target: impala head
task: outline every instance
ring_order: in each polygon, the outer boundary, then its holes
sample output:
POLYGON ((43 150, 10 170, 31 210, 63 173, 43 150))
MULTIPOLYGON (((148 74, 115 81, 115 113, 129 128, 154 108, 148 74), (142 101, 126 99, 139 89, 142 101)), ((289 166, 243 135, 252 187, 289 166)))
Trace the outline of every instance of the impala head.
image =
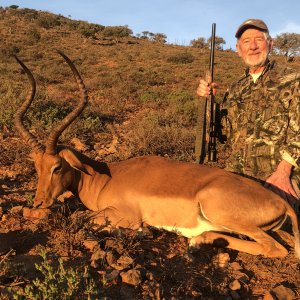
POLYGON ((88 101, 87 93, 81 77, 75 66, 66 55, 58 51, 59 54, 63 57, 70 67, 77 82, 81 95, 81 99, 75 109, 68 114, 51 132, 47 140, 45 147, 26 129, 23 123, 23 118, 34 98, 36 90, 36 83, 32 74, 22 61, 15 57, 17 61, 26 73, 31 84, 31 89, 28 96, 16 113, 14 121, 16 128, 24 140, 31 146, 32 150, 30 156, 34 161, 38 176, 38 184, 34 202, 34 206, 43 208, 50 207, 58 196, 71 187, 74 177, 76 174, 76 169, 88 173, 77 158, 73 152, 65 147, 57 146, 58 139, 61 134, 75 119, 83 110, 88 101))

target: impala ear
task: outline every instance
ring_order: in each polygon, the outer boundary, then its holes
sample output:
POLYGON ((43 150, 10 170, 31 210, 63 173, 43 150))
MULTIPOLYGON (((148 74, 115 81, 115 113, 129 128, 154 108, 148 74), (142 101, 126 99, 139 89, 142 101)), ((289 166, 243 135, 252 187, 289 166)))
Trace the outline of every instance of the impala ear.
POLYGON ((91 175, 88 171, 84 165, 78 158, 75 153, 68 149, 63 149, 63 150, 59 152, 59 155, 67 161, 71 167, 84 173, 91 176, 91 175))
POLYGON ((26 158, 27 160, 35 162, 42 159, 43 153, 44 152, 38 151, 34 151, 30 152, 28 156, 26 158))

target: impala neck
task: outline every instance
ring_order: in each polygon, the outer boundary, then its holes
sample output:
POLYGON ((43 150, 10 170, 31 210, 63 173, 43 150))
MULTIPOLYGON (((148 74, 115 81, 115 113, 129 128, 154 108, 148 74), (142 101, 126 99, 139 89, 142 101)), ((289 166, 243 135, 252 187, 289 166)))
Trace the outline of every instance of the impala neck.
POLYGON ((85 165, 90 175, 77 170, 75 170, 74 175, 74 179, 71 186, 70 190, 74 195, 79 197, 82 203, 90 210, 95 211, 99 211, 98 203, 98 199, 100 196, 102 190, 103 190, 107 183, 111 178, 107 164, 103 164, 95 166, 85 165))

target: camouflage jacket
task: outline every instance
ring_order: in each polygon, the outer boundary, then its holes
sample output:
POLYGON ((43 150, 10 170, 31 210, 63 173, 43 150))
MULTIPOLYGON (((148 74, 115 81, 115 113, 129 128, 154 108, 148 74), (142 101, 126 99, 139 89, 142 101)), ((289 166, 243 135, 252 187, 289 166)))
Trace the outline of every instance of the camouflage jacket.
POLYGON ((226 163, 226 168, 230 171, 252 176, 256 178, 264 180, 274 172, 279 162, 283 159, 287 160, 295 166, 294 170, 298 170, 300 162, 300 73, 288 68, 279 66, 276 62, 269 62, 267 66, 255 83, 247 69, 243 78, 232 84, 225 96, 223 106, 227 115, 223 124, 226 129, 226 134, 228 139, 230 150, 230 156, 226 163))

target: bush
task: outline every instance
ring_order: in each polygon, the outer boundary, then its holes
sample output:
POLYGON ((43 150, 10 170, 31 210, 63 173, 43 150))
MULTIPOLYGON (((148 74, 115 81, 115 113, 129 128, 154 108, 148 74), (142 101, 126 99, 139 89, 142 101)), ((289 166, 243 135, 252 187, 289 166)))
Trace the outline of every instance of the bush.
POLYGON ((95 38, 97 34, 103 31, 105 27, 105 26, 100 25, 91 23, 83 22, 79 22, 81 23, 78 23, 77 29, 81 35, 87 38, 91 37, 95 38))
POLYGON ((66 268, 61 258, 58 260, 59 264, 57 267, 49 263, 46 252, 42 251, 40 255, 44 261, 40 264, 35 264, 36 270, 41 274, 42 280, 37 278, 27 285, 24 290, 19 291, 14 295, 14 299, 76 299, 91 299, 91 297, 99 296, 98 288, 96 284, 89 274, 89 273, 86 267, 84 271, 80 271, 70 267, 66 268))
POLYGON ((152 88, 154 89, 142 90, 140 91, 138 97, 140 102, 147 105, 147 106, 155 108, 155 107, 159 106, 163 106, 163 104, 166 104, 166 99, 167 91, 163 90, 165 89, 152 88))
POLYGON ((102 32, 104 37, 108 37, 113 39, 116 43, 118 43, 120 39, 125 37, 129 37, 133 32, 128 26, 106 26, 102 32))
POLYGON ((191 53, 185 52, 183 53, 179 53, 168 58, 167 61, 172 63, 179 64, 185 64, 192 63, 195 59, 195 58, 191 53))
POLYGON ((59 18, 57 16, 47 15, 41 15, 36 21, 37 25, 46 29, 52 28, 60 25, 61 24, 59 18))
POLYGON ((66 116, 71 110, 51 101, 46 102, 40 101, 35 101, 35 105, 31 106, 26 115, 26 119, 28 123, 29 128, 33 126, 33 125, 42 130, 50 131, 54 125, 66 116))

